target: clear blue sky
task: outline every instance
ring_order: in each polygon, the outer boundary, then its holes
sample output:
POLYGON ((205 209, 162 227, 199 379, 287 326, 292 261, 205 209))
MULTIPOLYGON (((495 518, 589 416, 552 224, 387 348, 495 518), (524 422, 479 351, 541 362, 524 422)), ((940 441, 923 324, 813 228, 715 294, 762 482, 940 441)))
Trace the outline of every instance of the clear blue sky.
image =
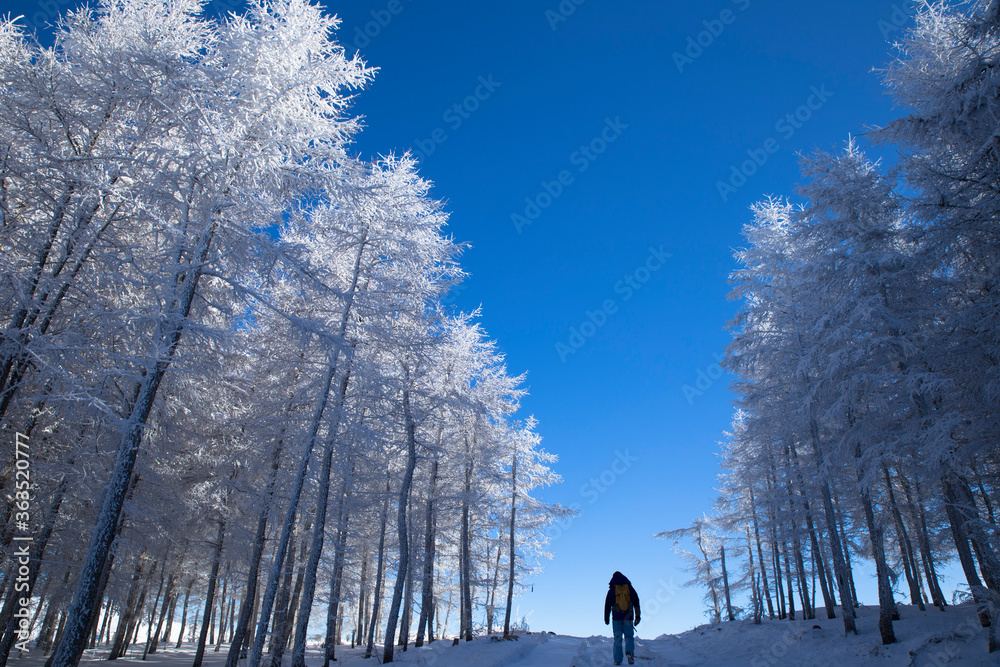
MULTIPOLYGON (((797 152, 838 147, 850 136, 896 116, 872 69, 888 62, 891 44, 909 23, 902 0, 852 0, 834 3, 746 0, 672 3, 664 0, 515 0, 475 3, 450 0, 369 0, 326 3, 343 21, 339 39, 381 70, 353 108, 367 120, 355 147, 362 156, 412 149, 423 154, 421 171, 451 212, 450 230, 456 240, 471 245, 462 261, 471 276, 455 300, 466 311, 482 306, 482 322, 505 353, 511 373, 529 372, 524 414, 535 414, 547 450, 558 455, 563 484, 543 492, 547 501, 580 506, 583 512, 551 542, 552 555, 519 603, 533 628, 577 635, 603 634, 602 607, 608 579, 616 568, 629 576, 646 604, 639 636, 681 631, 703 622, 700 589, 670 589, 687 578, 669 544, 652 539, 655 532, 685 526, 712 507, 716 484, 718 443, 730 422, 732 397, 715 364, 730 338, 724 327, 738 307, 727 299, 727 279, 750 204, 768 194, 790 195, 797 180, 797 152), (732 170, 755 156, 761 165, 747 163, 745 183, 732 170), (656 594, 670 599, 655 609, 656 594)), ((31 24, 60 2, 0 2, 0 12, 24 13, 31 24)))
POLYGON ((607 581, 617 568, 630 577, 648 606, 638 634, 651 637, 704 623, 699 589, 670 589, 688 579, 669 544, 652 538, 657 531, 685 526, 713 505, 718 447, 733 407, 726 377, 713 380, 701 395, 685 394, 684 385, 698 389, 699 371, 717 377, 716 359, 730 339, 725 327, 738 305, 727 300, 727 280, 750 204, 768 194, 791 194, 798 179, 797 152, 839 147, 849 136, 895 116, 873 69, 888 62, 890 43, 910 21, 888 0, 824 3, 750 0, 697 2, 587 0, 563 17, 558 0, 485 3, 373 0, 330 5, 344 20, 340 39, 358 47, 369 63, 383 69, 355 105, 369 124, 356 145, 362 154, 416 149, 425 154, 421 169, 451 210, 451 234, 472 246, 462 260, 471 276, 456 301, 464 310, 482 306, 484 327, 498 340, 513 373, 527 372, 531 392, 523 411, 537 415, 546 449, 558 455, 563 484, 544 493, 546 500, 580 505, 582 512, 550 545, 553 556, 519 602, 534 628, 585 636, 607 632, 601 617, 607 581), (748 149, 766 162, 744 181, 732 180, 731 166, 751 159, 748 149), (595 321, 609 299, 604 326, 583 327, 592 312, 595 321), (661 248, 671 257, 661 263, 649 250, 661 248), (717 182, 740 186, 721 196, 717 182), (668 601, 656 610, 651 600, 660 594, 668 601), (617 452, 636 460, 616 465, 617 452), (574 326, 584 338, 570 341, 574 326))

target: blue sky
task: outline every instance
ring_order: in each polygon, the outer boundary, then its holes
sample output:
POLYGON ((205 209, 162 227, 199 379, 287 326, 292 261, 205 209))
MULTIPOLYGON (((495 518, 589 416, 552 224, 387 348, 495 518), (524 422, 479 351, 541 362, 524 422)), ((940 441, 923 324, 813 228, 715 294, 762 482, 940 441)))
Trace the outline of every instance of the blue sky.
MULTIPOLYGON (((704 621, 700 590, 676 588, 688 578, 669 544, 652 539, 655 532, 685 526, 711 508, 715 495, 718 443, 730 422, 732 396, 716 364, 730 338, 724 327, 739 305, 727 300, 727 280, 750 204, 769 194, 793 194, 799 152, 834 148, 897 115, 872 69, 884 65, 908 21, 903 0, 853 0, 834 3, 747 0, 667 1, 548 0, 471 3, 448 0, 368 0, 326 3, 344 21, 338 39, 381 70, 353 107, 366 121, 354 148, 364 157, 411 149, 421 156, 421 174, 435 183, 434 196, 447 201, 453 238, 469 245, 462 262, 471 275, 454 300, 465 311, 482 306, 482 322, 506 355, 511 373, 529 373, 523 413, 536 415, 546 450, 558 455, 563 484, 544 491, 545 500, 581 507, 578 518, 553 530, 552 555, 518 603, 534 629, 582 635, 603 633, 602 608, 608 579, 616 568, 631 578, 646 607, 640 637, 682 631, 704 621)), ((35 25, 65 5, 59 0, 0 2, 0 12, 22 14, 35 25)), ((873 587, 862 586, 863 602, 876 603, 873 587)))
POLYGON ((832 148, 897 114, 872 70, 885 64, 908 19, 900 2, 879 1, 823 3, 714 0, 699 3, 585 0, 537 2, 476 3, 374 0, 330 5, 343 20, 341 39, 382 70, 354 106, 369 125, 356 144, 362 154, 413 149, 423 155, 421 171, 450 209, 454 239, 471 244, 462 261, 471 276, 455 300, 464 309, 482 308, 484 325, 506 354, 511 372, 529 372, 524 411, 538 416, 545 449, 557 454, 564 483, 543 493, 547 500, 581 507, 581 516, 553 531, 552 558, 519 601, 533 628, 582 635, 603 633, 602 606, 608 580, 616 568, 630 577, 647 604, 640 636, 680 631, 704 622, 700 590, 676 587, 689 577, 667 543, 652 539, 655 532, 685 526, 711 508, 715 495, 718 443, 730 422, 732 396, 715 362, 730 339, 724 325, 737 312, 726 282, 750 204, 769 194, 793 194, 799 152, 832 148))

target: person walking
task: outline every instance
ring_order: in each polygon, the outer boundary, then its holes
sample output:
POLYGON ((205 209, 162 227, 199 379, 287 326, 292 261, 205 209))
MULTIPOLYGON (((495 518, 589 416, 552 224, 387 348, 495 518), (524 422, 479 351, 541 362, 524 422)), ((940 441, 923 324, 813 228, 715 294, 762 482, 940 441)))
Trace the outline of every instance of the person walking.
POLYGON ((609 583, 609 589, 605 600, 604 621, 606 625, 612 623, 614 641, 613 656, 615 665, 621 665, 623 656, 622 647, 622 639, 624 634, 625 644, 625 654, 628 660, 628 664, 634 664, 634 636, 633 625, 638 625, 640 621, 640 604, 639 597, 628 578, 619 571, 615 571, 609 583))

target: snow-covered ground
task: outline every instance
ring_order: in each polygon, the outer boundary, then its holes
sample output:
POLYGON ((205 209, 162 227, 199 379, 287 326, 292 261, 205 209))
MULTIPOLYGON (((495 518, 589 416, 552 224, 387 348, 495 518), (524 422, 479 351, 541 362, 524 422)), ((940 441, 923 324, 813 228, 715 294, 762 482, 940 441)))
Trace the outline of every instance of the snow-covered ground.
MULTIPOLYGON (((677 635, 664 635, 655 639, 637 638, 636 664, 649 667, 692 665, 768 667, 790 665, 797 667, 842 666, 937 666, 941 665, 1000 666, 1000 654, 986 654, 987 631, 980 627, 972 607, 964 604, 941 612, 931 606, 925 613, 909 606, 901 606, 902 619, 894 624, 898 644, 882 647, 877 630, 877 608, 865 607, 858 612, 859 636, 844 639, 842 620, 825 618, 806 621, 764 621, 759 627, 743 621, 702 627, 677 635)), ((397 664, 444 667, 594 667, 612 664, 610 637, 576 637, 535 633, 521 636, 517 641, 500 641, 483 638, 453 646, 451 641, 436 641, 432 646, 396 653, 397 664)), ((149 656, 144 664, 154 667, 186 667, 192 663, 192 649, 170 650, 149 656)), ((338 647, 338 665, 355 666, 379 664, 375 659, 364 660, 363 649, 338 647)), ((16 667, 37 667, 44 664, 44 657, 32 654, 9 662, 16 667)), ((85 667, 105 667, 104 651, 86 654, 85 667)), ((204 667, 222 667, 226 653, 207 652, 204 667)), ((320 667, 323 660, 317 651, 307 655, 307 666, 320 667)), ((139 662, 141 647, 133 655, 126 662, 139 662)))

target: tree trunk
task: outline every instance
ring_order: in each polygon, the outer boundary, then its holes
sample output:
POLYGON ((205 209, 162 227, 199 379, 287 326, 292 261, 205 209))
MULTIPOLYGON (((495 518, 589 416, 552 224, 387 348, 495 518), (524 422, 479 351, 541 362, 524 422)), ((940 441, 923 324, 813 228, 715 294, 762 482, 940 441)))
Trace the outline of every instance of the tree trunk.
POLYGON ((165 626, 162 630, 162 634, 159 635, 159 643, 165 647, 169 648, 170 637, 172 633, 172 628, 179 597, 175 590, 169 601, 169 607, 166 613, 161 619, 165 619, 165 626))
MULTIPOLYGON (((338 431, 351 375, 350 360, 348 366, 341 381, 322 461, 313 531, 312 542, 305 570, 304 586, 299 606, 292 659, 292 667, 305 667, 305 647, 308 624, 315 593, 317 571, 324 543, 326 524, 326 515, 329 502, 329 488, 333 453, 336 445, 338 431)), ((348 480, 345 479, 345 494, 348 480)))
POLYGON ((771 547, 773 559, 774 575, 778 608, 778 616, 779 620, 784 620, 787 616, 787 612, 784 587, 782 576, 781 553, 778 538, 777 529, 772 515, 771 534, 771 547))
POLYGON ((300 556, 301 561, 295 576, 295 582, 289 607, 289 613, 285 619, 285 628, 283 633, 285 650, 290 650, 294 634, 295 625, 299 615, 298 610, 304 583, 305 568, 308 554, 304 544, 300 556))
MULTIPOLYGON (((425 523, 424 564, 421 604, 421 611, 415 643, 416 648, 423 645, 425 625, 429 643, 434 640, 433 625, 434 606, 433 595, 433 588, 435 545, 435 523, 434 504, 439 463, 436 457, 433 462, 430 476, 425 523)), ((440 428, 438 434, 439 444, 443 428, 440 428)))
POLYGON ((507 639, 510 635, 510 625, 515 578, 516 543, 515 544, 517 483, 517 456, 515 451, 512 461, 512 469, 511 476, 512 482, 509 536, 509 560, 508 585, 503 636, 507 639))
POLYGON ((122 656, 125 650, 126 634, 133 616, 136 612, 144 561, 146 552, 145 548, 136 559, 136 563, 127 597, 124 614, 120 617, 114 641, 108 660, 114 660, 122 656))
POLYGON ((466 452, 464 490, 462 500, 461 535, 460 592, 461 605, 460 634, 468 641, 472 641, 472 605, 471 582, 471 536, 470 517, 471 485, 473 469, 473 463, 472 444, 466 435, 466 452))
POLYGON ((381 527, 377 559, 376 580, 374 588, 372 609, 367 639, 365 658, 370 658, 374 651, 375 638, 381 600, 381 590, 384 571, 384 558, 386 531, 388 519, 388 504, 391 491, 387 477, 381 517, 381 527))
MULTIPOLYGON (((11 649, 17 636, 18 619, 14 617, 15 610, 19 597, 25 597, 30 599, 39 573, 47 544, 59 515, 59 510, 70 480, 70 475, 63 475, 53 493, 52 499, 46 510, 40 530, 34 537, 30 545, 19 543, 13 552, 14 562, 19 562, 22 552, 31 550, 28 559, 28 575, 20 595, 14 595, 14 587, 19 578, 11 575, 3 607, 0 611, 0 627, 4 627, 3 637, 0 643, 0 664, 6 664, 11 649)), ((76 457, 75 453, 67 459, 67 467, 73 467, 76 457)))
POLYGON ((175 300, 158 324, 154 338, 156 349, 149 359, 148 366, 134 398, 126 411, 130 416, 124 421, 115 466, 79 577, 76 595, 67 615, 69 619, 53 660, 53 667, 73 667, 80 661, 94 613, 95 604, 99 595, 98 582, 116 534, 118 522, 130 482, 147 420, 151 411, 159 386, 176 353, 218 223, 214 219, 201 234, 191 256, 192 262, 186 269, 178 272, 178 285, 173 296, 175 300))
POLYGON ((167 562, 166 556, 160 571, 161 573, 159 588, 150 612, 147 630, 147 639, 143 654, 142 659, 145 660, 155 639, 154 640, 153 624, 156 618, 156 611, 159 606, 162 598, 164 606, 166 606, 167 595, 163 595, 166 581, 166 568, 167 562))
POLYGON ((735 615, 732 608, 728 576, 725 558, 725 550, 724 545, 720 547, 720 553, 722 576, 723 580, 725 603, 726 601, 727 616, 729 621, 735 621, 735 615))
MULTIPOLYGON (((868 491, 861 480, 862 474, 859 466, 858 471, 859 485, 865 516, 876 565, 880 613, 878 623, 882 644, 886 645, 896 643, 892 622, 894 617, 899 616, 896 610, 884 552, 883 527, 875 520, 872 502, 868 491)), ((860 446, 856 454, 860 459, 860 446)))
POLYGON ((782 543, 782 547, 784 551, 785 572, 785 576, 787 592, 787 597, 788 615, 791 620, 795 620, 796 616, 796 612, 794 596, 793 580, 791 570, 791 559, 788 553, 788 547, 787 543, 783 538, 782 543))
POLYGON ((896 500, 893 484, 887 467, 883 466, 883 473, 888 495, 890 508, 894 522, 905 574, 910 592, 912 604, 917 605, 920 611, 925 611, 925 608, 918 579, 919 573, 916 567, 912 545, 896 500))
POLYGON ((190 598, 195 580, 193 575, 187 587, 184 600, 180 630, 175 648, 180 648, 182 644, 187 618, 190 598))
POLYGON ((280 667, 288 636, 288 616, 291 612, 291 600, 293 585, 293 581, 299 541, 297 533, 292 535, 290 548, 286 556, 286 561, 283 565, 281 582, 277 595, 277 604, 273 613, 273 628, 270 642, 268 664, 272 667, 280 667))
POLYGON ((989 627, 991 623, 991 618, 986 606, 987 602, 978 592, 983 586, 976 569, 969 543, 969 537, 965 529, 965 517, 959 508, 962 504, 955 486, 954 474, 947 471, 942 476, 941 482, 943 487, 945 507, 959 559, 970 589, 978 606, 978 616, 982 627, 989 627))
MULTIPOLYGON (((837 528, 829 480, 823 479, 821 485, 824 507, 834 564, 834 570, 841 602, 841 608, 844 624, 845 634, 857 634, 852 603, 854 598, 851 593, 848 569, 845 556, 837 528)), ((810 426, 811 438, 818 474, 823 476, 822 462, 823 458, 818 425, 814 416, 810 415, 810 426)))
MULTIPOLYGON (((823 553, 819 546, 818 535, 813 519, 809 500, 807 499, 805 481, 798 463, 798 454, 795 446, 791 445, 788 447, 792 466, 795 471, 798 484, 800 499, 804 510, 806 525, 810 538, 810 543, 814 561, 820 581, 820 586, 828 619, 836 618, 835 610, 836 600, 827 584, 826 571, 826 566, 823 553)), ((808 618, 815 618, 815 610, 810 607, 808 618)))
POLYGON ((366 548, 363 554, 360 577, 358 599, 358 613, 352 640, 352 647, 359 646, 364 642, 364 628, 367 627, 365 621, 367 608, 367 588, 368 552, 366 548))
MULTIPOLYGON (((408 385, 403 391, 402 399, 407 439, 407 465, 398 498, 398 521, 399 563, 392 601, 387 621, 383 659, 383 663, 393 662, 393 640, 409 564, 409 542, 407 528, 407 507, 410 489, 416 465, 416 426, 412 416, 410 404, 410 390, 408 385)), ((404 382, 410 383, 409 369, 404 365, 404 382)))
MULTIPOLYGON (((340 615, 343 572, 346 558, 346 553, 349 519, 349 512, 348 503, 351 493, 351 484, 345 480, 340 495, 337 539, 327 618, 326 647, 324 654, 324 667, 329 667, 329 663, 336 660, 335 648, 339 641, 340 632, 337 627, 337 621, 340 615)), ((353 465, 350 476, 353 480, 353 465)))
MULTIPOLYGON (((402 607, 400 619, 399 636, 397 645, 402 648, 403 652, 407 652, 410 630, 412 607, 414 572, 414 551, 413 536, 415 531, 409 529, 408 534, 408 560, 402 607)), ((411 502, 411 498, 408 498, 408 507, 412 507, 411 502)))
MULTIPOLYGON (((259 513, 252 551, 250 558, 246 589, 240 606, 239 617, 224 667, 236 667, 240 658, 247 656, 244 647, 247 642, 253 608, 256 604, 259 569, 264 550, 267 525, 273 501, 277 476, 280 466, 280 458, 284 443, 284 429, 272 448, 270 455, 270 469, 262 507, 259 513)), ((290 396, 284 412, 286 414, 290 411, 294 393, 290 396)))
POLYGON ((204 607, 204 617, 192 667, 201 667, 203 660, 211 617, 214 611, 214 599, 220 565, 226 526, 226 521, 219 518, 218 523, 219 527, 211 564, 204 607))
POLYGON ((223 583, 222 592, 219 601, 218 612, 219 626, 217 639, 214 643, 214 647, 213 652, 219 652, 222 644, 224 641, 224 636, 228 628, 227 624, 228 618, 226 611, 226 606, 228 597, 228 585, 231 573, 231 561, 227 561, 226 575, 223 578, 223 583))
POLYGON ((918 547, 921 554, 921 559, 933 603, 943 612, 945 608, 946 602, 935 571, 926 522, 926 516, 923 506, 923 501, 919 494, 919 483, 916 487, 918 508, 915 504, 909 481, 902 475, 899 476, 907 501, 908 508, 913 522, 917 527, 918 547))
MULTIPOLYGON (((277 583, 292 527, 295 522, 298 507, 309 463, 329 397, 330 388, 337 370, 341 346, 336 344, 322 384, 322 390, 311 421, 309 436, 306 441, 298 471, 290 494, 291 498, 274 561, 269 573, 268 583, 261 605, 260 618, 253 647, 250 653, 248 667, 260 667, 260 662, 277 588, 277 583)), ((344 339, 361 273, 360 268, 367 242, 367 232, 363 232, 354 260, 351 284, 344 297, 345 303, 338 329, 338 337, 344 339)))

